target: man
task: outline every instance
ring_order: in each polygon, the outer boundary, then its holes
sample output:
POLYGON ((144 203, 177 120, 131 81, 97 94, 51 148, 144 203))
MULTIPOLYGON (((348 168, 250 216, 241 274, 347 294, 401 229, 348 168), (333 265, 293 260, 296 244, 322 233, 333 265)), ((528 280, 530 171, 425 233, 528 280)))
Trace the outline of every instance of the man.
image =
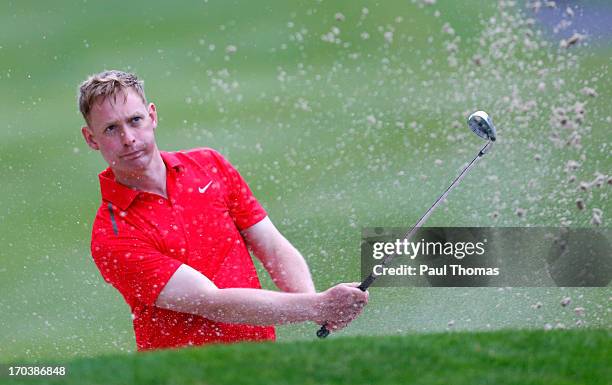
POLYGON ((93 225, 91 248, 93 258, 103 277, 119 291, 131 308, 138 351, 220 342, 275 340, 274 324, 313 321, 334 330, 341 329, 360 314, 368 299, 368 294, 360 291, 355 284, 341 284, 317 294, 308 268, 302 256, 277 230, 236 169, 215 150, 204 148, 175 152, 163 152, 158 149, 154 134, 158 121, 155 104, 146 101, 142 82, 133 74, 112 70, 93 75, 79 86, 79 107, 86 123, 81 132, 89 147, 100 152, 109 167, 99 175, 102 201, 93 225), (282 292, 262 290, 247 245, 262 263, 282 292))

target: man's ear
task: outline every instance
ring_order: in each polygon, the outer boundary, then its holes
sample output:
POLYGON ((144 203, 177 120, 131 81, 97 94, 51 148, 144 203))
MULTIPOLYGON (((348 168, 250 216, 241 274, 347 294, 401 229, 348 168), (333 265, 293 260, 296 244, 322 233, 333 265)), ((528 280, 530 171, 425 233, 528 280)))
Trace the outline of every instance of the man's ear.
POLYGON ((153 129, 155 129, 157 127, 158 121, 157 113, 155 104, 153 103, 149 103, 148 110, 149 116, 152 121, 153 125, 153 129))
POLYGON ((91 131, 88 126, 83 126, 81 130, 83 136, 88 146, 94 150, 99 150, 99 147, 91 131))

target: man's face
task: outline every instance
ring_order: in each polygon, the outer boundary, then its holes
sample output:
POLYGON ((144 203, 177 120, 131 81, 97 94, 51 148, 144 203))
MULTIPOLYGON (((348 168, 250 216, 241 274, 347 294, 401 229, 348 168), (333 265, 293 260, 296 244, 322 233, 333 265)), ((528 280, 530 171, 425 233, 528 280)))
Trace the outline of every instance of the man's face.
POLYGON ((116 99, 112 97, 96 100, 88 116, 89 125, 82 128, 83 136, 90 147, 101 152, 102 156, 115 172, 132 173, 138 173, 147 168, 156 152, 157 148, 155 142, 154 131, 157 125, 156 106, 151 102, 147 107, 135 91, 129 89, 118 93, 116 99))

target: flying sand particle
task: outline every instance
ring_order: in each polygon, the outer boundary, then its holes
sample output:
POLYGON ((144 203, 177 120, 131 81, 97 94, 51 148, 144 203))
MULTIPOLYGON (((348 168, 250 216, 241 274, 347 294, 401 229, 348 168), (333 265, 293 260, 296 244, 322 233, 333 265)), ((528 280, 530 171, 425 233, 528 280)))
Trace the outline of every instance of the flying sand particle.
POLYGON ((581 89, 581 93, 587 96, 594 97, 595 97, 598 95, 595 89, 589 87, 585 87, 581 89))
POLYGON ((575 314, 578 316, 583 317, 585 314, 585 309, 582 307, 576 307, 574 310, 575 314))
POLYGON ((560 47, 563 48, 568 48, 581 42, 586 39, 586 35, 585 35, 578 33, 574 33, 570 38, 566 39, 562 39, 560 42, 560 47))
POLYGON ((597 208, 593 208, 592 212, 591 225, 598 226, 602 224, 602 220, 603 212, 601 209, 597 208))
POLYGON ((565 170, 566 172, 573 171, 577 170, 580 166, 580 163, 574 160, 568 160, 568 161, 565 166, 565 170))
POLYGON ((583 181, 579 183, 579 189, 583 191, 588 191, 590 189, 591 185, 589 182, 583 181))
POLYGON ((569 297, 563 297, 561 301, 560 300, 560 304, 563 308, 564 307, 568 306, 571 302, 571 298, 569 297))

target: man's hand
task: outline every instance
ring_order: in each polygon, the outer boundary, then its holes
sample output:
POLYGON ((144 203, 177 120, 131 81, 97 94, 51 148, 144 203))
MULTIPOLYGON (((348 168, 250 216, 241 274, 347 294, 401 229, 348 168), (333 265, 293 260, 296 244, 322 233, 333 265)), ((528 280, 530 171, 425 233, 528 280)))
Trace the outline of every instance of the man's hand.
POLYGON ((353 320, 362 313, 363 309, 367 303, 369 294, 358 289, 359 283, 343 283, 336 285, 322 293, 323 302, 318 306, 319 313, 314 321, 321 325, 325 324, 328 330, 333 331, 337 331, 347 326, 353 320))

